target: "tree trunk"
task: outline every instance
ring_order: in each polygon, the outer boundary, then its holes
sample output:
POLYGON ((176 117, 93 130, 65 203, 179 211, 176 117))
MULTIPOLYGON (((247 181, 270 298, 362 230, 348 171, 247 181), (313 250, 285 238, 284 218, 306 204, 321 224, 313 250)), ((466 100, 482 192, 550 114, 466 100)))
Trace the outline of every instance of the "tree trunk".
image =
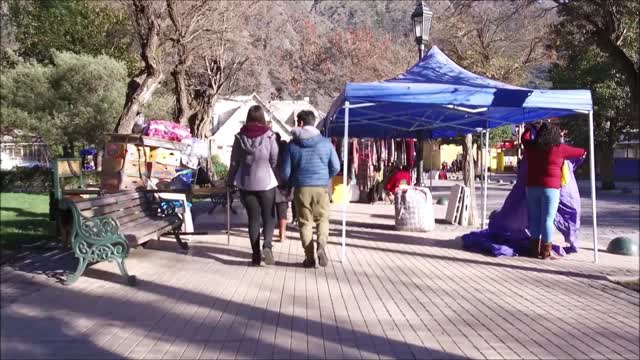
POLYGON ((141 79, 136 81, 140 84, 137 88, 130 85, 127 91, 127 97, 124 108, 117 122, 115 132, 121 134, 128 134, 132 131, 135 121, 135 117, 142 107, 150 98, 163 79, 164 75, 161 68, 161 52, 160 25, 159 14, 154 9, 155 3, 150 0, 134 0, 132 3, 134 10, 135 21, 138 28, 138 35, 141 47, 140 56, 145 65, 144 69, 141 73, 141 79), (134 88, 135 92, 131 93, 134 88))
POLYGON ((131 133, 134 125, 136 116, 143 106, 151 97, 153 93, 160 84, 164 77, 164 76, 161 72, 154 74, 145 76, 145 77, 140 86, 125 106, 124 110, 118 120, 116 127, 116 133, 121 134, 127 134, 131 133))
POLYGON ((195 112, 191 105, 191 96, 187 86, 187 65, 186 60, 182 57, 171 73, 175 83, 176 103, 176 115, 175 122, 189 127, 189 121, 195 112))
POLYGON ((463 178, 464 184, 469 190, 469 197, 470 201, 469 208, 469 221, 467 225, 471 226, 475 226, 478 224, 478 220, 476 207, 475 184, 475 168, 472 151, 473 147, 473 139, 472 134, 467 134, 462 144, 463 148, 463 178))
POLYGON ((598 151, 598 166, 602 190, 610 190, 615 189, 614 166, 614 146, 608 146, 608 144, 602 144, 602 150, 598 151))
POLYGON ((74 151, 73 147, 74 147, 72 143, 67 143, 69 144, 63 145, 62 150, 63 148, 63 157, 66 158, 70 158, 74 157, 74 151))
POLYGON ((200 100, 202 103, 196 114, 195 112, 190 118, 189 124, 193 137, 200 139, 205 139, 211 134, 211 122, 213 117, 214 107, 217 100, 217 95, 207 94, 205 99, 200 100))

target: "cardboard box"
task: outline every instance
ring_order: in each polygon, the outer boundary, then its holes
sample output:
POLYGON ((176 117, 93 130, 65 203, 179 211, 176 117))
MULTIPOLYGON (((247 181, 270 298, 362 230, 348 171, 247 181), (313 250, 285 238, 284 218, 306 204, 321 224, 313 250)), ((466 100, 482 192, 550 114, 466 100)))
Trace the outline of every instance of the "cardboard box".
POLYGON ((150 161, 151 148, 149 147, 138 145, 131 144, 127 144, 127 160, 142 160, 146 162, 150 161))
POLYGON ((128 190, 143 189, 146 187, 145 184, 145 180, 141 178, 133 177, 124 177, 120 185, 120 190, 128 190))
POLYGON ((102 181, 101 185, 103 190, 109 191, 113 191, 134 190, 140 188, 145 188, 145 180, 141 178, 137 177, 133 177, 125 176, 121 174, 102 174, 102 181))
POLYGON ((125 176, 140 177, 138 178, 148 177, 149 173, 148 169, 147 162, 143 160, 132 160, 126 159, 124 163, 123 169, 125 176))
POLYGON ((61 178, 77 176, 81 176, 81 164, 80 160, 70 159, 63 159, 61 160, 57 160, 56 164, 58 172, 58 176, 61 178))
POLYGON ((180 166, 181 155, 180 151, 176 150, 172 150, 161 148, 156 148, 151 150, 150 155, 148 161, 151 162, 156 163, 173 166, 180 166))
POLYGON ((168 165, 162 164, 155 162, 154 161, 151 165, 150 177, 162 180, 169 180, 175 177, 177 172, 177 166, 168 165))

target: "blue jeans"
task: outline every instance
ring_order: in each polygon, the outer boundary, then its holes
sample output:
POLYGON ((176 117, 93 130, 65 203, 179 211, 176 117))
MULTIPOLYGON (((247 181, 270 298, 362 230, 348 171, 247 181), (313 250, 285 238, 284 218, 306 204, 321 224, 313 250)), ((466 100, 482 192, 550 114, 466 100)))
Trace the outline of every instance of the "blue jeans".
POLYGON ((526 188, 528 208, 528 215, 529 231, 533 239, 540 239, 541 235, 543 243, 551 243, 553 238, 554 224, 553 222, 558 209, 560 194, 559 189, 532 186, 526 188))

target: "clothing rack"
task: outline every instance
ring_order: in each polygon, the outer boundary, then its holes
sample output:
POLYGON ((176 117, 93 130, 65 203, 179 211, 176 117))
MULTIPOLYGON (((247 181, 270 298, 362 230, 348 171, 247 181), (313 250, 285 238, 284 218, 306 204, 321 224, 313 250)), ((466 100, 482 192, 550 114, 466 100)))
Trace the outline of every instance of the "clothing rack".
MULTIPOLYGON (((412 174, 412 181, 415 182, 417 173, 415 168, 416 162, 417 141, 414 139, 364 139, 350 139, 348 147, 348 157, 349 161, 346 167, 349 180, 357 183, 361 190, 367 190, 374 184, 376 175, 374 169, 377 168, 383 174, 386 168, 392 165, 399 167, 408 166, 412 174)), ((331 141, 340 159, 343 171, 345 167, 343 156, 343 142, 341 138, 332 138, 331 141)))

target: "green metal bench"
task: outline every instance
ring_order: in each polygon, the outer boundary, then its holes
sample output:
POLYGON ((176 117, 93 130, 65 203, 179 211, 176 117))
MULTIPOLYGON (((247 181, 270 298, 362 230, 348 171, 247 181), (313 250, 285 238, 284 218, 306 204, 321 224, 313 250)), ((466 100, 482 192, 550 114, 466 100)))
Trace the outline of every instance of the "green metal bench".
POLYGON ((181 242, 180 231, 182 220, 174 206, 170 203, 164 203, 161 207, 158 197, 152 193, 144 191, 129 191, 112 194, 106 194, 101 197, 77 201, 64 200, 61 208, 70 210, 73 224, 71 231, 71 247, 79 261, 76 272, 67 278, 64 285, 70 285, 77 281, 90 263, 103 261, 116 262, 120 271, 129 285, 135 285, 136 277, 128 274, 124 262, 130 249, 140 245, 144 246, 147 241, 158 239, 162 234, 172 233, 181 249, 188 250, 188 244, 181 242))

